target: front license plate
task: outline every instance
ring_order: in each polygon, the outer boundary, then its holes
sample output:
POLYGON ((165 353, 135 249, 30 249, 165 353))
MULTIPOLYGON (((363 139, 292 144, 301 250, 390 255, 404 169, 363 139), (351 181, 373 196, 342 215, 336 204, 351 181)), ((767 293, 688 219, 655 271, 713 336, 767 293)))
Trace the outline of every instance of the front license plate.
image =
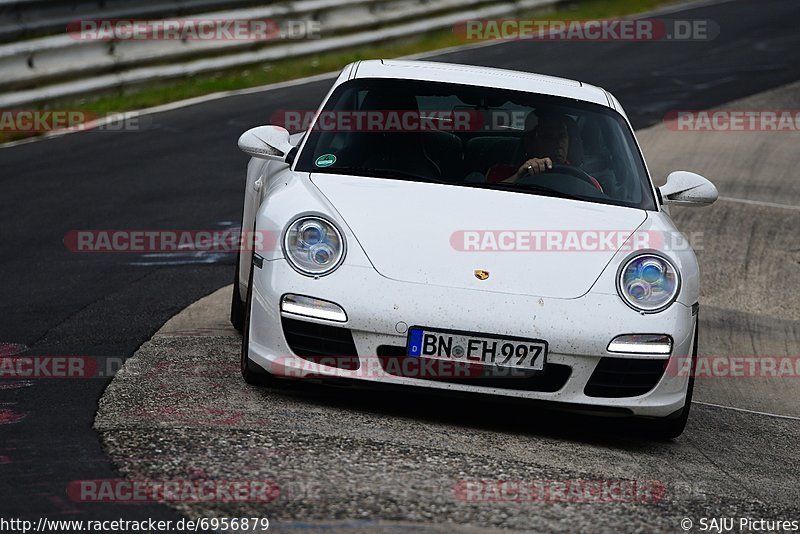
POLYGON ((463 332, 453 332, 434 330, 418 327, 411 327, 408 334, 407 355, 413 357, 421 357, 477 363, 481 364, 530 369, 540 371, 544 369, 547 350, 547 341, 519 338, 509 338, 484 334, 474 334, 463 332))

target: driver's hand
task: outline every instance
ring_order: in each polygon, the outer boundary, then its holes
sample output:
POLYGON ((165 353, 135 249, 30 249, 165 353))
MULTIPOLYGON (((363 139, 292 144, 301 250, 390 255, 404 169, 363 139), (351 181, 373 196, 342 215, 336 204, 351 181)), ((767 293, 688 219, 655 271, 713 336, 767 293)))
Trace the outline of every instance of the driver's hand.
POLYGON ((533 158, 528 160, 522 165, 518 171, 519 176, 523 176, 526 174, 538 174, 550 169, 552 169, 553 163, 549 156, 544 158, 533 158))
POLYGON ((533 175, 545 172, 547 170, 552 169, 553 163, 549 157, 543 158, 533 158, 528 160, 523 163, 514 175, 503 181, 503 182, 510 183, 516 182, 520 178, 526 175, 533 175))

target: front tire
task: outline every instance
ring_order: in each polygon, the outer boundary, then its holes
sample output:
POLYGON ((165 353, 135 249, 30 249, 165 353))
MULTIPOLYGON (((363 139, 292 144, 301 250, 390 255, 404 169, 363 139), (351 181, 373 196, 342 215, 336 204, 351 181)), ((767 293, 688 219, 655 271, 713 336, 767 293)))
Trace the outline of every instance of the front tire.
POLYGON ((237 255, 234 281, 231 300, 230 321, 233 327, 240 333, 242 333, 244 328, 245 312, 245 302, 241 300, 239 285, 241 252, 238 252, 237 255))
POLYGON ((652 422, 652 427, 648 429, 651 436, 664 440, 669 440, 679 437, 684 431, 687 423, 692 401, 695 378, 694 376, 697 357, 699 318, 695 326, 693 345, 692 361, 690 374, 685 403, 682 409, 678 414, 652 422))

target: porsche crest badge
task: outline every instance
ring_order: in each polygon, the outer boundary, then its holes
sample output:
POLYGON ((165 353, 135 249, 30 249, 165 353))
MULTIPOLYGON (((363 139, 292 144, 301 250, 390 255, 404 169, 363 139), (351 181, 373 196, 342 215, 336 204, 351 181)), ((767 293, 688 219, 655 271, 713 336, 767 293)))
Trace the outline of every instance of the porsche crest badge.
POLYGON ((489 271, 484 270, 480 269, 475 269, 474 272, 475 277, 482 281, 488 279, 490 275, 489 271))

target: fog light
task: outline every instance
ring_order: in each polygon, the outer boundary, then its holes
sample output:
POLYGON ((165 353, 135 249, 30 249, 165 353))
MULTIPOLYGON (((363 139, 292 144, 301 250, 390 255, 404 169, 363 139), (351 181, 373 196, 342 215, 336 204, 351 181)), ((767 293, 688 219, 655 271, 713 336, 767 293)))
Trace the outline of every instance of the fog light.
POLYGON ((609 344, 607 349, 609 352, 639 354, 659 354, 670 355, 672 347, 672 340, 670 336, 657 334, 630 334, 615 337, 609 344))
POLYGON ((340 322, 346 322, 347 318, 346 314, 342 308, 334 303, 327 301, 310 297, 291 294, 283 295, 281 306, 281 311, 295 315, 340 322))

